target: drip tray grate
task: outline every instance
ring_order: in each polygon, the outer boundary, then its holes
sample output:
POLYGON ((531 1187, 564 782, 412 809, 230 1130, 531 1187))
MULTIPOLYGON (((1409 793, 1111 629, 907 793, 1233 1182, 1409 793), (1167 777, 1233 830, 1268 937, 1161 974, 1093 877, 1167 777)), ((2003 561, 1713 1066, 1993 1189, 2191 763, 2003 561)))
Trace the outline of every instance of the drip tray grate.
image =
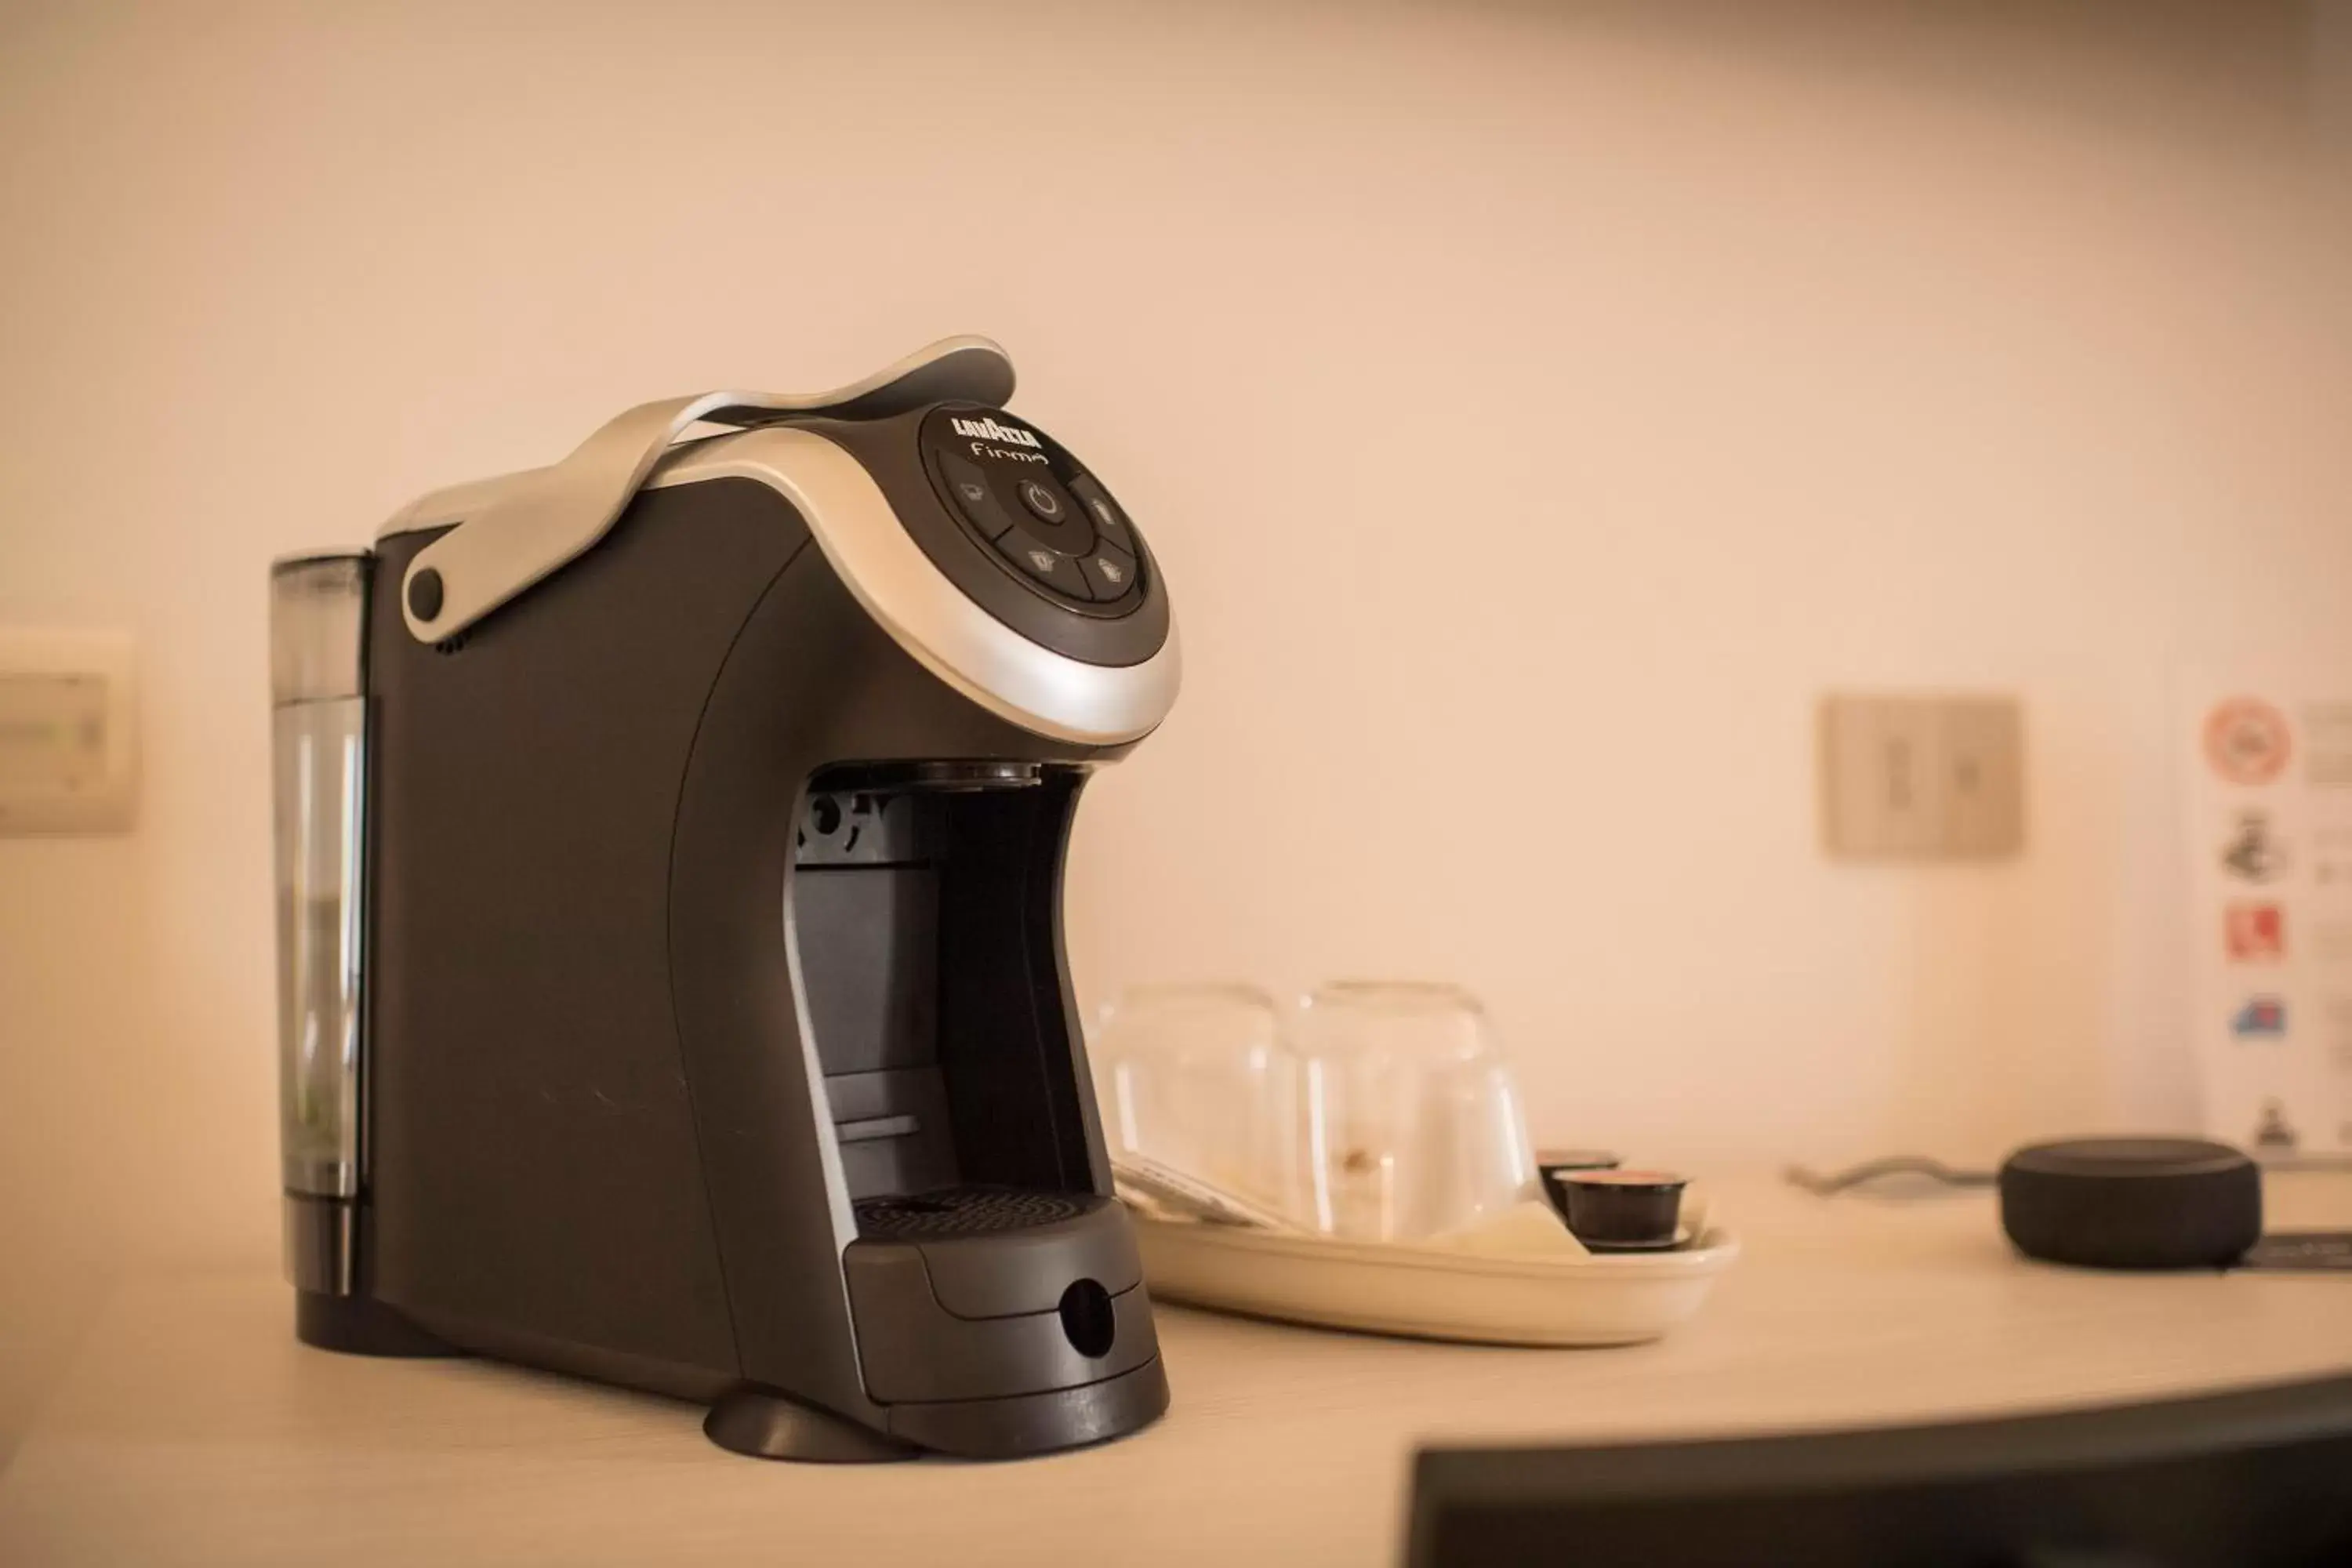
POLYGON ((969 1186, 861 1200, 854 1205, 860 1237, 874 1238, 905 1238, 982 1234, 1029 1228, 1076 1217, 1099 1201, 1091 1197, 1000 1187, 969 1186))

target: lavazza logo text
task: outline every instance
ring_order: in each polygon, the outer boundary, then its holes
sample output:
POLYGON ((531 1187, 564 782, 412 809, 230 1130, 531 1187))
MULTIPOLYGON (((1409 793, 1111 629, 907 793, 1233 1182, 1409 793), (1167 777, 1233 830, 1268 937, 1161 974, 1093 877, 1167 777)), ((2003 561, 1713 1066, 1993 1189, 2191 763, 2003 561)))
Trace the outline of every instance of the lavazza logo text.
POLYGON ((962 437, 998 441, 1034 448, 1040 447, 1041 444, 1034 433, 1021 428, 1003 426, 989 417, 975 419, 953 417, 951 422, 955 432, 962 437))

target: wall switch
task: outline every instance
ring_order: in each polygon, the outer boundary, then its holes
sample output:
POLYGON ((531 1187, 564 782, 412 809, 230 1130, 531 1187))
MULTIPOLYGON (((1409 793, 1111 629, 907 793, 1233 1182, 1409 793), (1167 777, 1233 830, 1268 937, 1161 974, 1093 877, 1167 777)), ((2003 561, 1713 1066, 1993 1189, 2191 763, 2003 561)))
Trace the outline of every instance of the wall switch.
POLYGON ((132 689, 133 643, 127 632, 0 630, 0 834, 118 832, 129 829, 134 816, 136 721, 132 689))
POLYGON ((2023 749, 2021 715, 2016 700, 1999 697, 1832 695, 1822 704, 1821 729, 1824 838, 1831 853, 1843 858, 1899 859, 1990 858, 2017 854, 2023 843, 2023 749))

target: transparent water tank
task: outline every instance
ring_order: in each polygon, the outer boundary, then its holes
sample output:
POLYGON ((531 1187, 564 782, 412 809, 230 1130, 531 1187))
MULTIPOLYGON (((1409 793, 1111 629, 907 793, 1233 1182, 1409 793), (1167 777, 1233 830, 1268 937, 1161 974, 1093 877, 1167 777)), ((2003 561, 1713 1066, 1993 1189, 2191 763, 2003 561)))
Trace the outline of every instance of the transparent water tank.
MULTIPOLYGON (((370 559, 364 553, 290 558, 272 566, 270 616, 283 1184, 289 1199, 352 1200, 359 1194, 365 781, 364 624, 370 559)), ((289 1232, 289 1272, 311 1275, 322 1261, 331 1276, 348 1273, 331 1259, 308 1259, 289 1232)))

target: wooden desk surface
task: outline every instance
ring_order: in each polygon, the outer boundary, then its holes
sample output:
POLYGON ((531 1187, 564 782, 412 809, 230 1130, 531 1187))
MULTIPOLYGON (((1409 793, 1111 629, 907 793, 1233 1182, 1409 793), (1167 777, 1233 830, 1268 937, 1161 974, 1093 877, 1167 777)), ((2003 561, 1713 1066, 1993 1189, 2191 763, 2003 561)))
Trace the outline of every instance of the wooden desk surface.
MULTIPOLYGON (((2352 1278, 2331 1276, 2115 1277, 2029 1266, 2008 1254, 1984 1194, 1900 1205, 1852 1196, 1826 1202, 1758 1182, 1722 1189, 1717 1210, 1749 1247, 1697 1321, 1664 1343, 1626 1350, 1518 1351, 1437 1346, 1294 1330, 1163 1307, 1160 1325, 1176 1403, 1155 1428, 1093 1450, 1021 1463, 808 1468, 759 1462, 717 1451, 699 1434, 700 1408, 477 1362, 393 1363, 334 1356, 296 1343, 285 1287, 256 1273, 175 1276, 122 1290, 95 1323, 0 1484, 0 1563, 319 1564, 882 1563, 1385 1563, 1397 1560, 1409 1455, 1424 1439, 1599 1439, 1917 1420, 2193 1391, 2352 1369, 2352 1278)), ((2352 1176, 2273 1177, 2273 1226, 2352 1226, 2352 1176)))

